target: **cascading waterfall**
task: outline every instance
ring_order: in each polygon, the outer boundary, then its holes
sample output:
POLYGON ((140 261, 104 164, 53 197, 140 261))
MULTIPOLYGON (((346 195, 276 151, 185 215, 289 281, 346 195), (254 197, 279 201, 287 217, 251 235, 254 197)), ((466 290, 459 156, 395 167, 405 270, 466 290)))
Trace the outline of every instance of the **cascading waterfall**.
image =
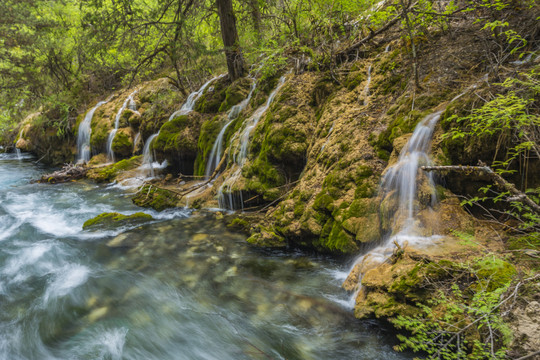
POLYGON ((223 149, 223 138, 226 131, 228 127, 240 114, 248 105, 252 97, 253 93, 256 88, 256 80, 252 78, 252 85, 248 95, 246 99, 231 108, 228 113, 228 121, 225 125, 220 131, 213 145, 208 161, 205 172, 205 178, 209 179, 212 174, 219 164, 221 160, 223 149))
POLYGON ((90 146, 91 126, 92 119, 95 112, 99 107, 107 103, 109 99, 98 103, 89 111, 88 111, 83 120, 80 124, 78 129, 77 148, 78 149, 77 162, 79 164, 86 163, 90 160, 91 150, 90 146))
POLYGON ((137 113, 136 104, 133 97, 137 92, 138 90, 133 91, 126 99, 117 113, 115 119, 115 126, 113 130, 109 134, 107 144, 107 157, 109 161, 113 162, 115 161, 114 152, 112 148, 113 141, 118 130, 121 116, 125 109, 127 108, 137 113))
MULTIPOLYGON (((176 117, 182 115, 186 115, 190 113, 194 108, 197 101, 201 96, 209 85, 216 80, 225 76, 225 74, 222 74, 211 79, 202 85, 200 89, 190 94, 185 102, 179 110, 175 112, 169 117, 168 121, 170 121, 176 117)), ((143 151, 143 160, 142 165, 138 168, 144 172, 145 176, 155 177, 154 166, 154 159, 153 152, 151 146, 154 139, 159 135, 159 130, 157 133, 153 134, 146 140, 145 145, 143 151)))
MULTIPOLYGON (((233 154, 234 170, 229 177, 225 179, 218 191, 218 197, 219 207, 222 208, 234 210, 235 208, 235 199, 233 193, 232 188, 240 176, 243 167, 247 159, 251 133, 270 106, 281 88, 285 82, 286 77, 282 75, 276 87, 269 96, 265 104, 258 108, 251 117, 246 120, 243 129, 236 133, 231 141, 232 145, 236 140, 238 143, 233 154)), ((240 192, 239 197, 240 208, 243 210, 243 202, 242 195, 240 192)))
MULTIPOLYGON (((358 284, 359 288, 362 275, 366 271, 383 262, 392 255, 395 243, 402 247, 406 243, 418 245, 426 245, 439 237, 435 235, 430 237, 422 236, 415 216, 417 210, 416 206, 418 191, 419 175, 424 176, 432 194, 431 198, 435 200, 434 184, 431 174, 419 174, 420 166, 429 164, 430 160, 429 155, 434 128, 440 118, 442 110, 424 118, 416 127, 410 139, 400 153, 397 163, 390 167, 384 175, 381 184, 381 190, 383 197, 383 202, 391 203, 395 199, 398 205, 394 214, 393 234, 384 239, 381 244, 368 253, 357 258, 353 267, 360 266, 358 284)), ((349 306, 353 307, 359 290, 351 297, 349 306)))

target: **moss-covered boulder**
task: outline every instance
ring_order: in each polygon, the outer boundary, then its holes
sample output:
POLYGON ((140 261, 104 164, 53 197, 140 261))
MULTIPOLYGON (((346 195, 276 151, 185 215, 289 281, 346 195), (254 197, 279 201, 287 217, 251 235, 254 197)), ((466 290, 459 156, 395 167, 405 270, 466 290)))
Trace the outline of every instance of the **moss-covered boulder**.
POLYGON ((111 213, 103 213, 97 216, 86 221, 83 225, 83 230, 92 230, 108 228, 126 226, 136 224, 153 220, 153 217, 150 215, 142 212, 138 212, 131 215, 125 215, 115 212, 111 213))
MULTIPOLYGON (((151 135, 157 133, 163 124, 169 119, 170 115, 179 109, 187 96, 181 93, 176 87, 172 85, 168 79, 163 78, 143 84, 138 93, 139 105, 138 110, 141 115, 131 114, 127 120, 132 128, 137 132, 140 131, 142 139, 146 139, 151 135)), ((123 115, 128 116, 127 111, 123 115)))
POLYGON ((51 104, 44 111, 31 114, 24 119, 14 144, 17 148, 34 154, 45 164, 58 166, 73 161, 75 157, 75 148, 76 140, 73 134, 76 118, 76 114, 74 110, 64 104, 51 104))
POLYGON ((87 177, 97 182, 110 182, 114 180, 120 174, 125 171, 132 170, 140 166, 142 160, 142 156, 138 155, 131 158, 122 160, 113 164, 103 166, 99 166, 89 169, 87 173, 87 177))
POLYGON ((133 149, 133 142, 132 133, 130 128, 122 128, 117 131, 112 143, 112 148, 117 158, 125 158, 131 156, 133 149))
POLYGON ((170 191, 166 189, 160 188, 153 185, 144 185, 138 192, 135 197, 132 198, 133 203, 138 206, 154 209, 160 211, 177 206, 179 200, 174 192, 170 191))
POLYGON ((195 105, 195 111, 202 113, 216 113, 220 111, 221 104, 225 101, 227 95, 226 92, 230 84, 229 78, 225 76, 218 79, 213 82, 208 86, 200 97, 195 105))
POLYGON ((223 112, 227 111, 235 105, 246 99, 249 93, 253 81, 246 77, 236 80, 226 88, 225 93, 225 98, 221 104, 218 111, 223 112))
POLYGON ((191 113, 188 115, 181 115, 165 123, 160 130, 158 137, 153 141, 153 147, 159 161, 167 160, 173 171, 180 172, 185 175, 192 175, 194 172, 194 163, 197 156, 199 134, 203 118, 198 113, 191 113))

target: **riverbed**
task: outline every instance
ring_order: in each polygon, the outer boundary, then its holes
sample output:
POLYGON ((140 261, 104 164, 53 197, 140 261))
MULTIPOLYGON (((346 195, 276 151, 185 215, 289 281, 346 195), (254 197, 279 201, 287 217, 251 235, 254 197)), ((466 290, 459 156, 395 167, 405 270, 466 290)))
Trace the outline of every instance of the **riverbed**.
POLYGON ((149 223, 95 230, 82 230, 85 220, 104 212, 134 213, 142 210, 132 204, 129 192, 113 184, 99 185, 85 181, 54 185, 31 183, 47 170, 27 155, 0 154, 0 359, 250 359, 404 359, 409 358, 393 351, 394 336, 378 321, 357 320, 348 306, 348 295, 340 288, 349 268, 345 261, 297 251, 261 249, 248 244, 244 235, 232 231, 213 213, 195 213, 187 209, 178 209, 161 212, 146 210, 155 219, 149 223))

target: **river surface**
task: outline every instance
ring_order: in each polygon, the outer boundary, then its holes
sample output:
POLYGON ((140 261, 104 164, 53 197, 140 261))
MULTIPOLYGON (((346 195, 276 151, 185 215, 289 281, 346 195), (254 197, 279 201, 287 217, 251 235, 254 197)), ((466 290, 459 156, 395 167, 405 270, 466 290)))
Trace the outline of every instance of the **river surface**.
POLYGON ((101 213, 114 211, 129 214, 142 210, 131 204, 129 194, 117 187, 81 182, 54 185, 29 183, 48 170, 37 165, 28 155, 19 160, 15 154, 0 154, 0 360, 34 359, 145 359, 406 359, 404 355, 393 352, 391 335, 377 321, 358 321, 346 306, 348 295, 339 288, 348 268, 339 261, 297 252, 270 251, 254 247, 245 242, 245 236, 232 232, 214 215, 194 214, 182 209, 160 213, 144 210, 156 219, 144 225, 96 231, 82 231, 84 221, 101 213), (122 243, 122 248, 107 246, 122 243))

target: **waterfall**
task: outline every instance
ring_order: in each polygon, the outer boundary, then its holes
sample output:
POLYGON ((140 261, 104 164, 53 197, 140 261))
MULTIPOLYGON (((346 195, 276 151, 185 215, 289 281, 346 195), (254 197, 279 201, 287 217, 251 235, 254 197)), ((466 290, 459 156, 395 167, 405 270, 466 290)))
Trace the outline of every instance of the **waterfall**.
POLYGON ((112 148, 113 141, 116 134, 118 130, 119 126, 120 119, 122 114, 126 108, 136 112, 136 104, 133 97, 137 92, 138 90, 133 91, 126 99, 117 113, 115 119, 115 126, 113 130, 109 134, 107 144, 107 157, 109 161, 113 162, 115 161, 114 152, 112 148))
POLYGON ((187 99, 183 105, 179 110, 175 112, 169 117, 169 121, 173 119, 178 116, 183 115, 189 114, 194 108, 198 99, 201 97, 208 86, 215 81, 225 76, 225 73, 215 77, 211 79, 202 85, 200 89, 190 94, 187 99))
MULTIPOLYGON (((22 153, 20 149, 19 148, 15 146, 15 149, 17 157, 18 160, 22 160, 22 153)), ((22 138, 23 134, 24 128, 23 129, 22 127, 17 140, 22 138)))
POLYGON ((142 164, 139 169, 144 171, 145 172, 147 176, 153 177, 155 176, 153 164, 153 150, 151 149, 151 145, 153 141, 159 134, 159 131, 158 133, 152 134, 147 140, 144 147, 143 152, 143 159, 142 164))
MULTIPOLYGON (((218 191, 218 197, 219 207, 222 208, 235 209, 235 200, 232 192, 232 188, 240 176, 242 168, 247 160, 249 145, 249 141, 251 133, 270 106, 281 88, 285 82, 286 78, 282 75, 276 87, 269 96, 266 102, 255 111, 251 117, 246 120, 243 129, 236 133, 231 141, 231 145, 236 139, 238 142, 233 155, 233 161, 236 168, 229 177, 225 179, 218 191), (228 196, 225 196, 225 192, 227 192, 228 196)), ((240 192, 240 205, 243 210, 243 202, 242 195, 240 192)))
POLYGON ((140 131, 135 135, 133 143, 133 153, 135 153, 138 142, 140 141, 141 135, 140 131))
MULTIPOLYGON (((214 77, 202 85, 200 89, 190 94, 185 102, 179 110, 175 112, 169 117, 168 121, 170 121, 176 117, 182 115, 186 115, 190 113, 194 108, 197 101, 201 96, 209 85, 216 80, 225 76, 224 74, 214 77)), ((143 161, 139 169, 145 172, 146 176, 155 177, 153 163, 154 161, 153 152, 151 148, 151 145, 154 139, 160 134, 159 130, 157 133, 151 135, 146 141, 143 151, 143 161)))
POLYGON ((106 100, 100 102, 94 106, 91 110, 86 113, 84 120, 80 124, 78 129, 77 148, 78 149, 77 156, 77 163, 80 164, 86 163, 90 160, 91 150, 90 146, 91 126, 91 122, 94 114, 97 109, 101 106, 108 102, 110 100, 106 100))
MULTIPOLYGON (((360 288, 361 277, 366 271, 383 262, 392 255, 395 243, 402 247, 407 243, 418 245, 425 245, 440 237, 434 236, 427 237, 420 235, 415 216, 417 210, 416 206, 418 191, 417 186, 420 166, 430 163, 429 152, 434 128, 440 118, 442 110, 425 117, 416 127, 411 137, 401 151, 397 162, 387 170, 382 179, 380 189, 385 203, 392 203, 394 199, 398 207, 394 215, 393 234, 385 238, 380 245, 373 249, 368 253, 357 258, 353 267, 360 266, 358 284, 360 288)), ((432 192, 432 199, 435 198, 433 179, 431 173, 419 175, 425 176, 432 192)), ((350 304, 353 308, 359 290, 350 298, 350 304)))
POLYGON ((390 48, 390 44, 389 44, 385 47, 385 51, 383 52, 388 53, 390 48))
POLYGON ((252 78, 252 85, 250 90, 246 99, 231 108, 228 113, 228 121, 225 125, 220 131, 213 145, 208 161, 205 172, 206 179, 209 179, 212 174, 219 164, 221 160, 222 153, 223 149, 223 138, 226 131, 228 127, 240 114, 247 106, 252 97, 253 93, 256 88, 256 80, 252 78))
POLYGON ((370 90, 371 76, 372 66, 371 64, 368 68, 367 76, 368 74, 368 76, 366 84, 363 91, 364 100, 363 101, 363 105, 366 106, 368 105, 368 99, 370 90))

